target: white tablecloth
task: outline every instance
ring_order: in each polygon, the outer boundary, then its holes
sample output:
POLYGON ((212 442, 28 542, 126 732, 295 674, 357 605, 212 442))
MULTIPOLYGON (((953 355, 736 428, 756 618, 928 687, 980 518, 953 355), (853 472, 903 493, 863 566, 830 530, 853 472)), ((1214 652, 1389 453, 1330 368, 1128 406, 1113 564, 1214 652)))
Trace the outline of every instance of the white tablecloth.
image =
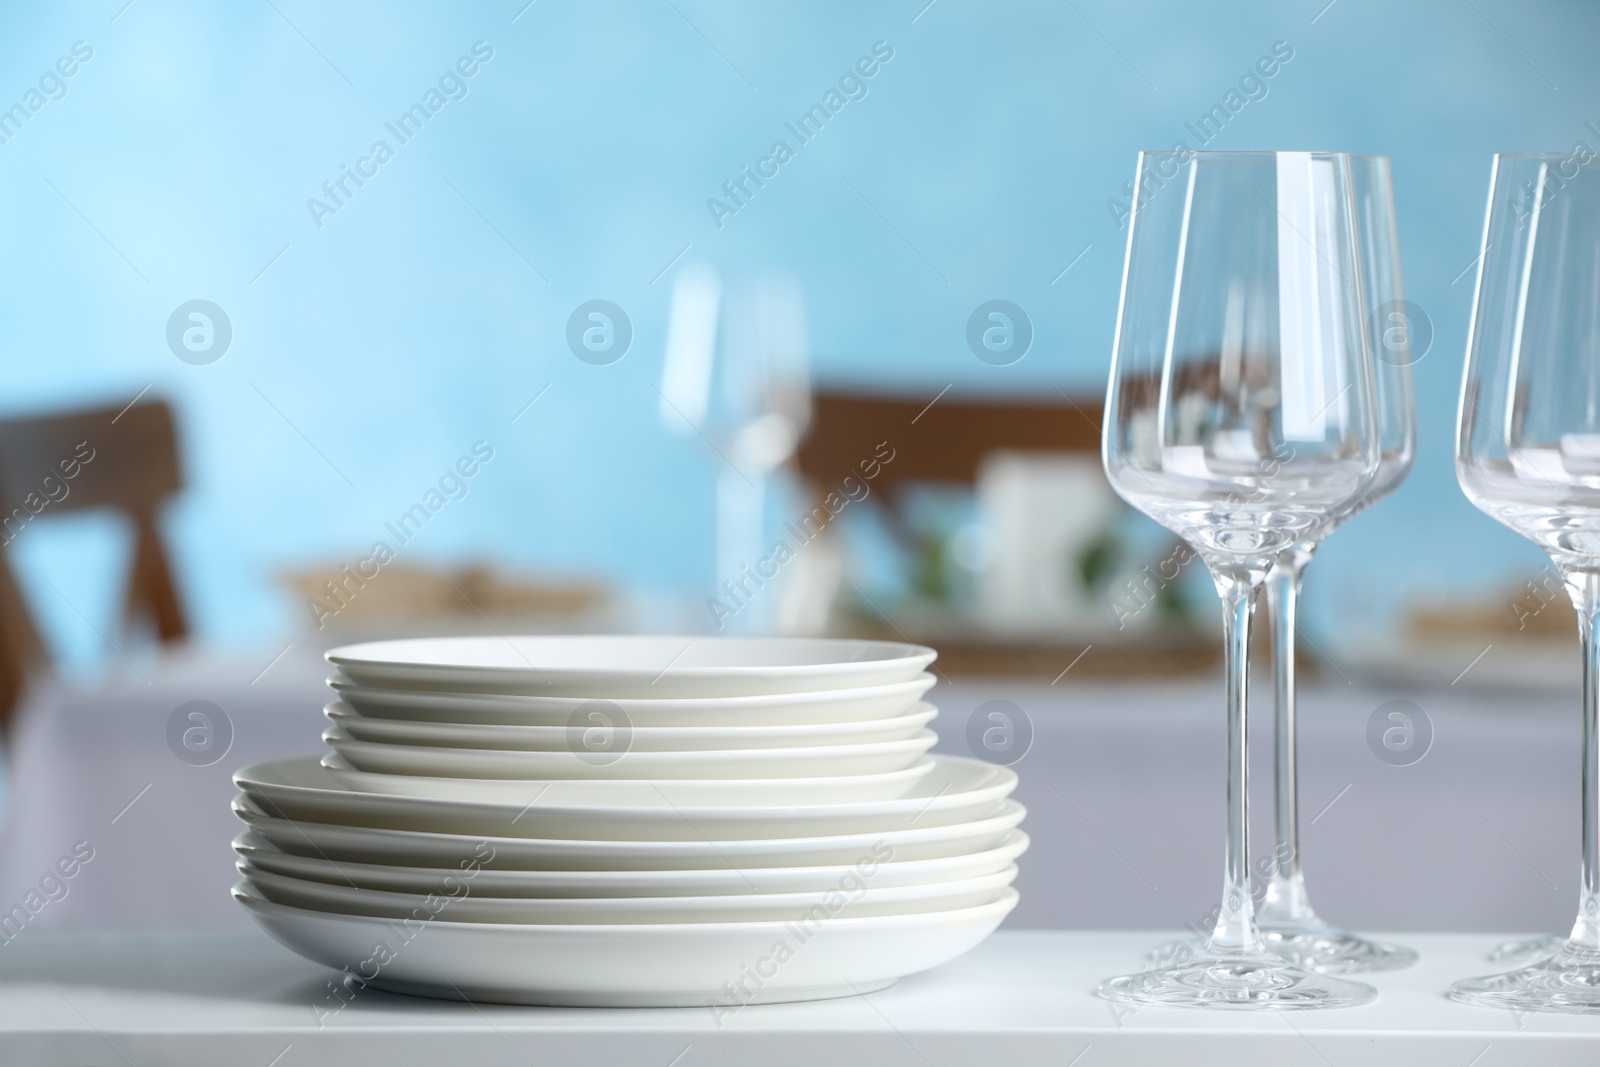
MULTIPOLYGON (((1303 855, 1314 903, 1327 918, 1361 929, 1545 931, 1570 926, 1577 897, 1578 725, 1576 697, 1506 696, 1449 688, 1406 693, 1333 681, 1305 691, 1302 730, 1303 855), (1398 696, 1424 709, 1435 733, 1429 754, 1411 766, 1380 761, 1367 742, 1368 719, 1375 707, 1398 696)), ((294 647, 262 675, 277 649, 221 661, 192 655, 102 684, 61 687, 38 693, 25 711, 0 832, 0 913, 25 900, 81 841, 94 853, 29 920, 34 928, 242 930, 252 925, 226 893, 235 876, 229 841, 240 829, 228 811, 233 769, 261 758, 321 750, 324 667, 313 649, 294 647), (168 747, 168 724, 174 709, 191 700, 209 700, 226 710, 234 735, 227 757, 205 768, 184 763, 168 747)), ((1058 683, 967 680, 935 688, 942 751, 965 753, 968 715, 990 699, 1010 700, 1025 710, 1036 732, 1032 748, 1017 765, 1033 848, 1021 859, 1021 902, 1009 927, 1170 928, 1203 920, 1220 897, 1223 813, 1221 688, 1215 679, 1156 684, 1077 684, 1070 674, 1058 683)), ((1256 722, 1253 780, 1257 854, 1270 849, 1269 723, 1256 722)))

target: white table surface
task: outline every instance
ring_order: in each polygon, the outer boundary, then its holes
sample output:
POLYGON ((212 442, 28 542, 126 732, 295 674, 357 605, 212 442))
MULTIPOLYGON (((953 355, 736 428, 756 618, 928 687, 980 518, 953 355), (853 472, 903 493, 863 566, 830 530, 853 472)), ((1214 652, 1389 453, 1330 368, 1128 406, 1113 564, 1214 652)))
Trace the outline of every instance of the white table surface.
POLYGON ((812 1064, 929 1067, 970 1064, 1106 1067, 1123 1064, 1241 1065, 1404 1065, 1414 1067, 1595 1064, 1600 1061, 1600 1019, 1546 1014, 1522 1016, 1453 1004, 1442 995, 1452 978, 1485 971, 1483 955, 1497 939, 1488 935, 1394 934, 1422 952, 1422 962, 1411 970, 1372 978, 1380 997, 1371 1006, 1327 1012, 1237 1013, 1148 1008, 1121 1017, 1090 992, 1100 978, 1138 966, 1142 953, 1163 936, 1155 933, 1002 931, 964 958, 870 996, 806 1004, 747 1007, 718 1026, 708 1009, 548 1009, 447 1003, 363 990, 319 1030, 310 1005, 322 1000, 332 972, 294 956, 260 934, 90 934, 31 931, 0 948, 0 1060, 8 1064, 153 1067, 260 1067, 478 1065, 636 1064, 651 1067, 812 1064))

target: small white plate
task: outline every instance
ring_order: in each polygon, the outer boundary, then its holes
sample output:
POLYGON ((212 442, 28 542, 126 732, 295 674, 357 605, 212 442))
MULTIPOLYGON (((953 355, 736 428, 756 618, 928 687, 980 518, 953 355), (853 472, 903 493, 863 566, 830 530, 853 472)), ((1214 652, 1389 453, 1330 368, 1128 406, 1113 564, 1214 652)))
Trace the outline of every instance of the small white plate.
POLYGON ((377 828, 291 820, 267 815, 245 798, 235 798, 233 811, 245 824, 283 852, 332 860, 460 869, 465 862, 491 862, 496 870, 607 871, 727 870, 755 867, 853 866, 873 858, 873 848, 892 850, 891 861, 935 859, 969 855, 1000 847, 1025 816, 1025 808, 1013 800, 997 800, 964 822, 898 829, 737 840, 583 840, 480 836, 377 828))
POLYGON ((527 924, 700 923, 791 921, 944 911, 988 903, 1016 879, 1016 865, 969 879, 879 889, 872 885, 873 865, 865 864, 828 890, 794 893, 618 898, 515 898, 475 896, 471 876, 464 874, 444 893, 428 895, 363 889, 295 878, 261 870, 243 862, 236 865, 241 875, 269 901, 310 910, 402 920, 441 918, 454 922, 527 924))
MULTIPOLYGON (((930 826, 968 820, 1014 790, 1017 778, 1013 770, 966 758, 938 754, 929 758, 934 768, 898 797, 833 803, 762 803, 764 790, 729 789, 717 805, 686 803, 693 790, 677 791, 673 782, 494 782, 381 775, 327 768, 314 757, 294 757, 253 764, 235 773, 233 782, 265 811, 292 819, 475 835, 674 840, 793 836, 881 830, 913 825, 930 826)), ((811 796, 830 797, 851 780, 847 777, 821 780, 811 796)))
MULTIPOLYGON (((323 913, 273 904, 242 883, 232 893, 266 932, 294 952, 335 969, 345 969, 375 988, 451 999, 570 1006, 685 1006, 709 1009, 719 1022, 737 1015, 744 1004, 818 999, 876 991, 902 977, 938 966, 970 950, 992 932, 1017 903, 1016 890, 1007 888, 992 903, 951 911, 910 915, 824 920, 813 924, 765 923, 551 926, 456 923, 438 919, 417 923, 323 913), (735 979, 744 982, 744 991, 727 992, 735 979)), ((313 1013, 334 1015, 343 1003, 333 998, 313 1013)))
MULTIPOLYGON (((894 717, 910 709, 936 683, 933 675, 924 672, 907 681, 825 692, 731 697, 676 698, 619 698, 603 702, 618 709, 634 727, 778 726, 861 721, 894 717)), ((469 723, 566 727, 583 705, 596 703, 592 698, 405 690, 366 686, 333 677, 328 683, 359 715, 447 723, 469 723)))
POLYGON ((599 698, 740 696, 823 691, 913 680, 937 655, 931 648, 903 643, 847 639, 636 636, 519 636, 422 637, 371 642, 331 649, 325 657, 347 677, 360 684, 409 689, 425 688, 599 698))
POLYGON ((345 701, 335 701, 324 708, 325 716, 357 742, 510 751, 576 751, 591 740, 637 752, 814 747, 899 741, 914 737, 939 714, 932 704, 918 703, 909 711, 889 718, 848 722, 769 726, 636 726, 610 715, 601 720, 581 720, 573 725, 551 726, 434 722, 359 715, 345 701))
MULTIPOLYGON (((936 734, 924 730, 907 739, 883 742, 786 748, 728 749, 700 751, 641 751, 632 749, 592 752, 471 749, 357 741, 336 724, 324 731, 321 739, 358 770, 391 775, 473 779, 574 780, 648 779, 652 780, 769 779, 834 777, 888 773, 911 767, 937 742, 936 734)), ((608 747, 627 740, 612 731, 600 742, 608 747)))
MULTIPOLYGON (((824 891, 836 887, 859 865, 695 870, 593 871, 499 869, 483 862, 490 849, 447 868, 368 863, 284 852, 254 831, 246 831, 233 840, 234 851, 252 867, 290 877, 360 888, 419 894, 452 892, 469 871, 471 892, 474 897, 639 897, 824 891)), ((1010 830, 995 848, 967 854, 924 860, 892 860, 878 864, 870 880, 872 888, 890 888, 977 877, 1003 870, 1025 851, 1030 840, 1022 830, 1010 830)))

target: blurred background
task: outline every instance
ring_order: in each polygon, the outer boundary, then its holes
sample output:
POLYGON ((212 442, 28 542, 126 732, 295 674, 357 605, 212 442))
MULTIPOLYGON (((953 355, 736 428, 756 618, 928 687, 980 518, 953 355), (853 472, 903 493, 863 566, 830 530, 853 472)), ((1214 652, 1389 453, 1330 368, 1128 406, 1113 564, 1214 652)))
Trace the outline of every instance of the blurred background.
MULTIPOLYGON (((1450 456, 1458 386, 1492 153, 1600 145, 1599 9, 1573 2, 10 5, 0 13, 0 619, 13 786, 26 739, 98 781, 126 770, 129 797, 192 767, 125 766, 127 745, 155 738, 177 703, 201 696, 226 710, 230 743, 206 770, 224 824, 227 771, 249 758, 313 749, 320 726, 316 655, 331 643, 408 629, 873 633, 936 643, 953 680, 943 730, 958 750, 964 717, 1003 679, 1110 714, 1121 678, 1175 677, 1156 704, 1218 731, 1209 581, 1154 523, 1128 512, 1099 476, 1097 444, 1137 151, 1317 147, 1393 158, 1421 426, 1418 463, 1392 498, 1331 539, 1306 581, 1305 668, 1326 699, 1329 737, 1351 735, 1354 761, 1369 711, 1401 691, 1430 713, 1444 760, 1452 715, 1507 757, 1495 724, 1544 717, 1528 776, 1564 784, 1541 762, 1567 752, 1571 618, 1541 554, 1481 514, 1457 489, 1450 456), (289 703, 294 730, 244 729, 289 703)), ((1404 906, 1336 918, 1410 925, 1536 926, 1570 912, 1568 802, 1521 816, 1541 844, 1502 904, 1436 918, 1404 906)), ((1194 911, 1211 899, 1211 850, 1170 857, 1172 877, 1122 870, 1134 889, 1170 887, 1121 913, 1057 912, 1034 920, 1177 926, 1174 882, 1194 882, 1194 911)), ((1462 840, 1510 841, 1514 820, 1480 795, 1462 840)), ((18 823, 5 831, 52 857, 77 830, 18 823)), ((1133 720, 1131 745, 1169 734, 1180 719, 1133 720)), ((1375 784, 1367 826, 1408 806, 1375 784)), ((1422 864, 1412 831, 1389 841, 1394 864, 1422 864)), ((1062 833, 1097 850, 1118 838, 1078 824, 1062 833)), ((1480 857, 1483 871, 1521 866, 1514 854, 1480 857)))

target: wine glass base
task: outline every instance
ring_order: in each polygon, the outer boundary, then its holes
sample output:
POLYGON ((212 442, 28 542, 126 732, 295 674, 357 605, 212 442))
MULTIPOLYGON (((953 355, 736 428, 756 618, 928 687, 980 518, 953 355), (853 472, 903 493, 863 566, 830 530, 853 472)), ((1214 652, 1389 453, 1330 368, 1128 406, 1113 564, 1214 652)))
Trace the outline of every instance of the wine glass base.
POLYGON ((1474 1006, 1491 1007, 1527 1013, 1542 1012, 1600 1015, 1600 952, 1563 946, 1563 950, 1547 960, 1501 974, 1464 980, 1454 984, 1448 994, 1451 999, 1474 1006))
MULTIPOLYGON (((1268 952, 1294 966, 1323 974, 1342 975, 1373 973, 1403 969, 1416 963, 1419 955, 1411 949, 1371 940, 1319 923, 1262 927, 1261 932, 1268 952)), ((1146 958, 1155 967, 1169 966, 1195 959, 1205 950, 1205 941, 1197 939, 1180 939, 1158 945, 1146 958)))
POLYGON ((1487 957, 1490 963, 1505 965, 1513 965, 1519 963, 1529 963, 1550 958, 1562 949, 1567 939, 1564 935, 1553 934, 1527 939, 1522 939, 1506 942, 1496 947, 1487 957))
POLYGON ((1153 968, 1161 968, 1191 961, 1201 956, 1206 950, 1208 939, 1201 937, 1188 937, 1173 940, 1159 944, 1146 955, 1146 962, 1153 968))
POLYGON ((1411 966, 1418 961, 1418 954, 1410 949, 1364 938, 1337 928, 1316 923, 1301 925, 1264 926, 1260 929, 1268 951, 1299 967, 1325 974, 1340 975, 1373 973, 1397 970, 1411 966))
POLYGON ((1294 1010, 1351 1007, 1367 1003, 1375 997, 1375 990, 1370 986, 1308 971, 1291 965, 1272 955, 1236 955, 1202 954, 1186 961, 1106 980, 1095 991, 1103 999, 1140 1005, 1202 1008, 1224 1010, 1294 1010))

